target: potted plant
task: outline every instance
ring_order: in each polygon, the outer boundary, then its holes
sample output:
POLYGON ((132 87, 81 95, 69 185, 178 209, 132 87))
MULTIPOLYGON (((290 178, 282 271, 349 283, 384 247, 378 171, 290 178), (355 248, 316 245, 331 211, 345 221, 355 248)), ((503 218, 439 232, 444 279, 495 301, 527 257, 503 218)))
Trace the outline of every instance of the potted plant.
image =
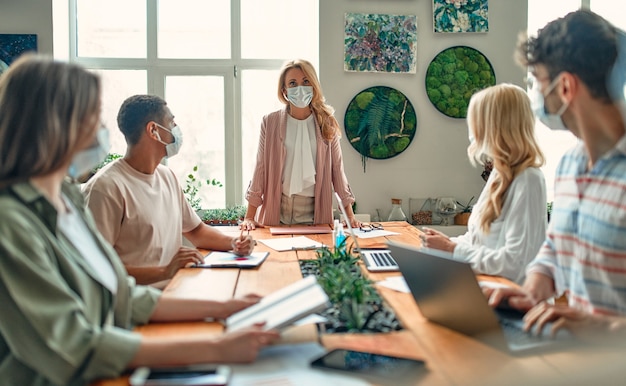
POLYGON ((183 191, 187 200, 190 204, 193 209, 200 215, 202 213, 203 209, 201 205, 201 199, 199 196, 199 192, 204 183, 209 186, 214 186, 221 187, 223 186, 221 182, 215 179, 211 179, 201 180, 196 175, 199 166, 195 165, 190 173, 187 175, 183 191))
POLYGON ((202 210, 200 215, 202 219, 206 224, 213 225, 237 225, 244 217, 248 207, 244 205, 231 206, 231 207, 215 209, 208 209, 202 210))
POLYGON ((317 260, 300 260, 303 277, 315 273, 318 282, 327 294, 332 306, 322 314, 329 320, 325 325, 325 332, 363 332, 367 331, 380 332, 402 329, 394 314, 385 307, 381 298, 374 287, 373 282, 362 274, 361 269, 358 264, 359 257, 352 253, 352 249, 346 247, 346 240, 336 248, 322 247, 316 251, 317 260))
POLYGON ((473 195, 467 203, 468 204, 463 204, 457 201, 458 206, 461 210, 454 218, 454 225, 467 225, 470 216, 473 208, 472 202, 475 198, 473 195))

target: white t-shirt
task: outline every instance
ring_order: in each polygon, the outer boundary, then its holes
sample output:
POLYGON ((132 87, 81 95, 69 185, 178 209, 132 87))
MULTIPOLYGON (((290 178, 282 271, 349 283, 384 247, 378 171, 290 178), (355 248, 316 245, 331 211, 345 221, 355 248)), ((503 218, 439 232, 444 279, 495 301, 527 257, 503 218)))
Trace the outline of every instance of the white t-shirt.
POLYGON ((125 264, 129 266, 166 266, 182 245, 182 233, 191 231, 201 224, 201 220, 188 203, 174 173, 167 166, 159 165, 153 174, 144 174, 134 169, 123 159, 118 159, 106 166, 84 184, 82 189, 88 205, 92 212, 99 230, 113 246, 125 264))

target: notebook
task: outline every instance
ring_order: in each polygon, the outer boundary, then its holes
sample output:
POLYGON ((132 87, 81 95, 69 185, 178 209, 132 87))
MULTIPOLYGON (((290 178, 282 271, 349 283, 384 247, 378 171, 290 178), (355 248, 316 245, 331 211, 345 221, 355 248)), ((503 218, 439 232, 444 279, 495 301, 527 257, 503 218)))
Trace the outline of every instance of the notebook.
POLYGON ((323 289, 317 282, 315 275, 309 276, 265 296, 257 303, 230 316, 225 321, 227 330, 231 332, 247 328, 257 323, 265 322, 263 328, 267 330, 274 329, 280 330, 309 315, 326 310, 330 305, 329 298, 323 289))
POLYGON ((422 314, 429 320, 466 335, 474 337, 501 350, 524 355, 543 351, 569 347, 576 341, 568 331, 561 329, 554 339, 549 337, 549 325, 544 328, 543 335, 537 336, 523 331, 523 314, 518 311, 493 309, 488 305, 487 299, 483 294, 474 272, 468 263, 452 259, 450 254, 441 251, 424 248, 419 249, 408 245, 388 242, 388 246, 399 266, 401 272, 422 314))
POLYGON ((204 256, 204 263, 195 265, 198 268, 252 268, 260 266, 265 260, 269 254, 269 252, 254 252, 250 255, 246 256, 240 256, 231 252, 211 251, 204 256))
POLYGON ((358 241, 354 231, 349 221, 347 221, 348 217, 341 199, 335 191, 335 196, 337 200, 340 210, 346 220, 348 232, 353 241, 356 250, 359 254, 365 265, 368 271, 375 272, 398 271, 399 269, 397 264, 392 256, 391 252, 387 249, 366 249, 364 250, 359 247, 358 241))

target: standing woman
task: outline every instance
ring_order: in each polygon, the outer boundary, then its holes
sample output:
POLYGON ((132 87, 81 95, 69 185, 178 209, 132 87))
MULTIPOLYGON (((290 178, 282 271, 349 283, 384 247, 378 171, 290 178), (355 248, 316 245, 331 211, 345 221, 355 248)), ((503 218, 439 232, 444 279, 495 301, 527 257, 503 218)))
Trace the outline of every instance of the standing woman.
POLYGON ((281 70, 278 85, 278 99, 287 106, 263 117, 255 169, 246 196, 249 205, 241 229, 254 229, 256 225, 269 226, 284 224, 329 224, 333 222, 332 204, 333 200, 333 190, 339 194, 353 227, 360 226, 353 213, 352 204, 355 200, 344 171, 340 143, 340 129, 332 107, 326 103, 314 67, 306 60, 298 59, 284 63, 281 70))
POLYGON ((467 118, 470 140, 468 155, 473 165, 492 162, 493 170, 469 218, 467 234, 452 239, 430 228, 425 228, 423 238, 424 245, 430 248, 443 250, 453 253, 454 258, 469 262, 475 271, 485 274, 503 276, 521 284, 525 276, 525 267, 536 255, 546 236, 547 214, 545 180, 540 168, 544 163, 544 157, 534 135, 534 116, 527 93, 519 87, 511 84, 500 84, 480 91, 473 95, 470 101, 467 118))
POLYGON ((161 292, 151 287, 139 286, 129 277, 114 250, 99 233, 77 187, 65 181, 68 172, 92 169, 101 161, 107 150, 100 139, 106 130, 100 123, 100 81, 98 77, 77 65, 62 63, 40 56, 22 56, 0 78, 0 302, 2 309, 0 320, 0 381, 18 385, 84 385, 96 379, 117 377, 126 369, 142 366, 158 366, 216 362, 253 361, 260 347, 278 338, 277 332, 262 332, 257 326, 244 332, 182 340, 178 338, 145 337, 131 331, 134 325, 154 321, 200 321, 210 317, 222 318, 250 304, 245 301, 214 302, 205 300, 161 298, 161 292))

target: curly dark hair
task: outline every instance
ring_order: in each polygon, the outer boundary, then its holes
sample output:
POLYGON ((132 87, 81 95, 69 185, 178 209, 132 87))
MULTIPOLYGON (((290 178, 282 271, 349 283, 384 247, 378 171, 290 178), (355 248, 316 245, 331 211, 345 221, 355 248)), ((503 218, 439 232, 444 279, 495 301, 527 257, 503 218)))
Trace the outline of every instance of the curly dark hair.
POLYGON ((525 67, 539 64, 545 66, 552 81, 561 72, 566 71, 579 77, 589 90, 593 97, 607 102, 611 100, 607 87, 607 78, 617 58, 617 29, 610 23, 600 16, 586 9, 582 9, 570 13, 549 23, 539 31, 537 36, 528 38, 525 34, 520 36, 515 55, 519 64, 525 67))
POLYGON ((120 130, 124 135, 128 145, 133 145, 137 144, 142 134, 143 129, 148 122, 153 121, 160 123, 164 120, 166 101, 160 97, 155 95, 135 95, 126 99, 120 108, 117 118, 117 122, 120 130))

